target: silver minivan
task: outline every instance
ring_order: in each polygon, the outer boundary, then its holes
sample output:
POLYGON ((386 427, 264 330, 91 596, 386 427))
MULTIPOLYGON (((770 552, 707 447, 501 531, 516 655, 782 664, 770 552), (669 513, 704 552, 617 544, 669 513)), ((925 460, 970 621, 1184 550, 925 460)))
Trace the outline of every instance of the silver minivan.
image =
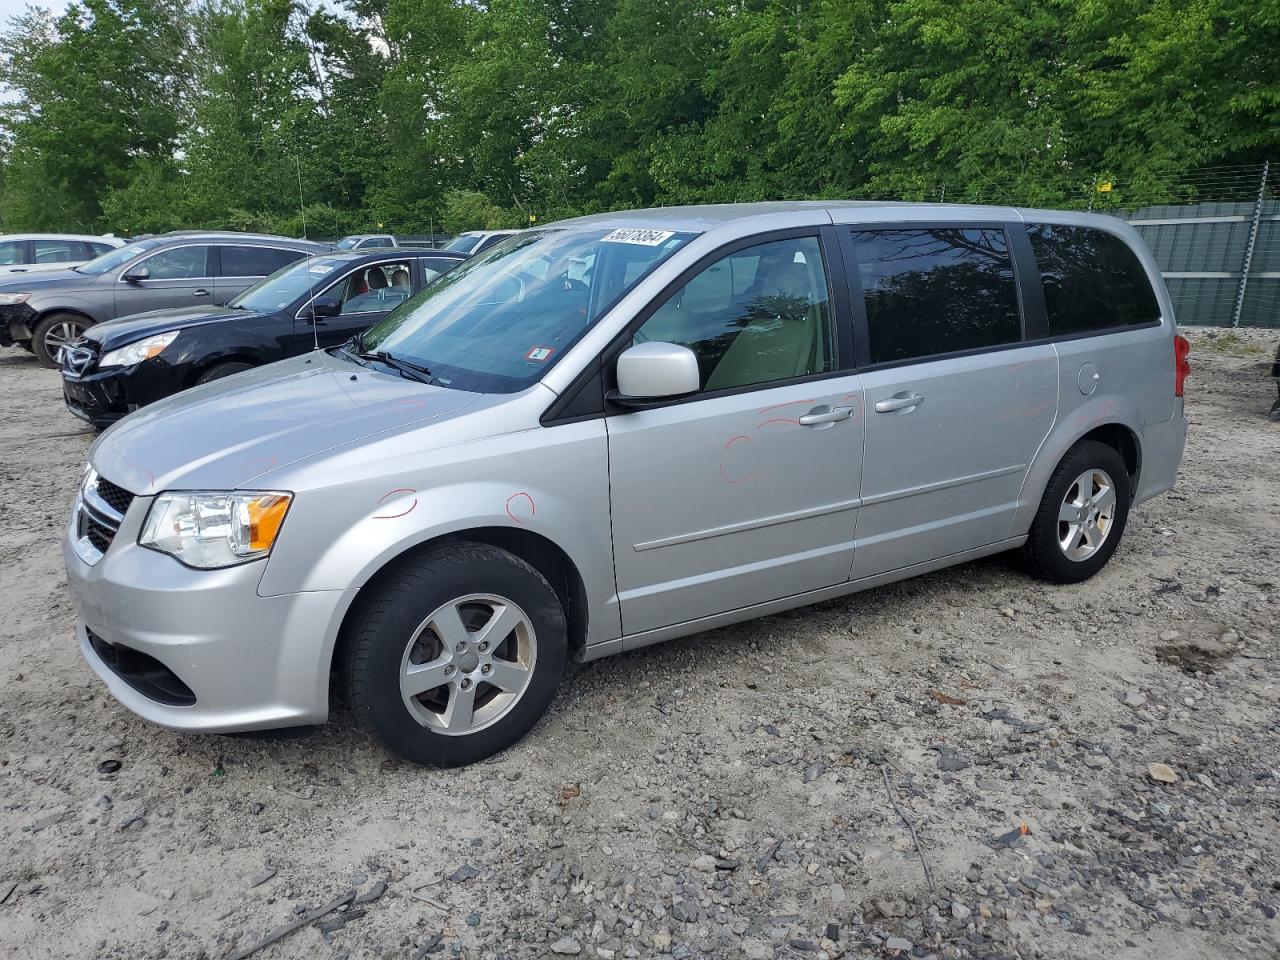
POLYGON ((1118 548, 1130 508, 1173 486, 1186 435, 1182 395, 1188 353, 1155 263, 1132 229, 1112 217, 1009 208, 869 203, 770 203, 630 211, 577 219, 522 232, 461 265, 348 344, 243 373, 150 405, 108 429, 93 447, 65 536, 65 554, 83 655, 120 701, 146 719, 180 730, 232 731, 325 721, 334 690, 361 727, 401 758, 447 766, 483 759, 523 737, 548 707, 568 657, 588 660, 845 594, 1001 551, 1020 551, 1030 573, 1059 584, 1094 576, 1118 548))

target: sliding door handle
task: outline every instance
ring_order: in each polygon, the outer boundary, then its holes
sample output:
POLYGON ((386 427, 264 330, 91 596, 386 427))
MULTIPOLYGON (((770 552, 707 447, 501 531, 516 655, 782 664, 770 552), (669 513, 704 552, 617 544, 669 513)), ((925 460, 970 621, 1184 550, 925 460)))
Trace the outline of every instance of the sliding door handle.
POLYGON ((903 392, 883 400, 877 401, 874 406, 875 411, 879 413, 888 413, 911 410, 923 403, 925 399, 923 395, 903 392))

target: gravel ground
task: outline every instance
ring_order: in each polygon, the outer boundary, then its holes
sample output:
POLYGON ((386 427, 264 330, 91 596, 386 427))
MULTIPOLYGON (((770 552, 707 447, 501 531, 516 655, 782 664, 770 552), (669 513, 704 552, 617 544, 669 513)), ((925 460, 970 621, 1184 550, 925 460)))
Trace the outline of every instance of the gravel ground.
POLYGON ((1189 445, 1178 489, 1135 512, 1117 558, 1091 583, 1060 589, 1034 582, 1000 559, 952 569, 852 597, 576 668, 565 680, 550 716, 525 742, 488 764, 446 772, 403 767, 359 739, 341 716, 323 729, 240 737, 179 735, 139 722, 109 697, 77 654, 57 539, 91 435, 61 408, 58 378, 18 350, 0 350, 0 583, 0 957, 215 958, 238 956, 271 932, 339 900, 340 906, 251 956, 292 957, 861 957, 1213 958, 1280 954, 1280 692, 1276 676, 1280 567, 1280 427, 1265 418, 1274 393, 1265 368, 1276 335, 1192 331, 1195 371, 1188 385, 1189 445))

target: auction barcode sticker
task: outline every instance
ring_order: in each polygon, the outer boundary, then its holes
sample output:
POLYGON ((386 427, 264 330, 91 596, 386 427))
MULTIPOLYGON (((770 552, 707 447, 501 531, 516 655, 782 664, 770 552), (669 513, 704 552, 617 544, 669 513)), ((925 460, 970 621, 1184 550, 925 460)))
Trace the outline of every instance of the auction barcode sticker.
POLYGON ((658 246, 674 235, 674 231, 666 231, 637 228, 619 228, 602 238, 603 242, 629 243, 650 246, 658 246))

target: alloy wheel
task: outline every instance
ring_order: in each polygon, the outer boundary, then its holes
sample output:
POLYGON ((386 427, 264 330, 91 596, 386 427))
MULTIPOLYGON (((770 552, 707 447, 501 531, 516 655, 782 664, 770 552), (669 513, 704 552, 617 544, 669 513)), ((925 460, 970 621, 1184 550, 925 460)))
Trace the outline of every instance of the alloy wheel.
POLYGON ((1058 535, 1059 546, 1066 557, 1075 562, 1087 560, 1097 552, 1105 542, 1113 525, 1116 505, 1115 483, 1106 471, 1094 468, 1083 472, 1068 489, 1059 510, 1058 535))
POLYGON ((400 666, 400 689, 405 706, 419 723, 436 733, 453 736, 473 733, 498 721, 512 709, 527 690, 536 664, 537 643, 533 625, 523 610, 513 602, 497 595, 471 594, 442 604, 421 623, 407 644, 400 666))

